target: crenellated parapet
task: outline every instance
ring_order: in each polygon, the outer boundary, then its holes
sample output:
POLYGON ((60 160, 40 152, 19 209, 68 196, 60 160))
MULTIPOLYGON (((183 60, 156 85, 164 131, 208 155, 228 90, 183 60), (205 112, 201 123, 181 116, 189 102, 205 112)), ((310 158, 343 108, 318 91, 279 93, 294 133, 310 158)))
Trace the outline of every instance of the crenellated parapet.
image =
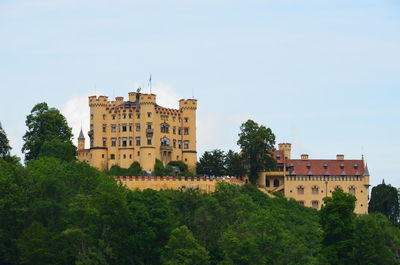
POLYGON ((124 176, 120 177, 114 177, 116 181, 124 185, 128 188, 132 190, 139 189, 139 190, 150 189, 158 190, 167 189, 179 189, 184 187, 189 188, 198 188, 204 192, 212 192, 216 190, 217 183, 224 182, 237 185, 241 185, 245 184, 242 180, 233 178, 218 178, 220 179, 205 177, 180 177, 166 176, 162 177, 156 176, 124 176))
POLYGON ((197 100, 195 99, 183 99, 179 100, 179 108, 182 110, 196 110, 197 108, 197 100))
POLYGON ((89 96, 89 106, 92 107, 107 107, 109 105, 108 98, 107 96, 89 96))

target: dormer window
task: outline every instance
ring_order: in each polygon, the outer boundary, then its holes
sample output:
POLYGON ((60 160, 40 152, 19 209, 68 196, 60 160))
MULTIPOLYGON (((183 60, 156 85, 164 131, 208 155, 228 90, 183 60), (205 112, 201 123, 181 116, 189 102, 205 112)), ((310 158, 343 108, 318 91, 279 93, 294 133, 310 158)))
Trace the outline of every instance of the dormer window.
POLYGON ((328 165, 326 163, 322 166, 326 169, 328 168, 328 165))
POLYGON ((341 164, 340 167, 342 169, 344 169, 344 164, 341 164))
POLYGON ((354 164, 354 168, 357 169, 358 168, 358 164, 354 164))

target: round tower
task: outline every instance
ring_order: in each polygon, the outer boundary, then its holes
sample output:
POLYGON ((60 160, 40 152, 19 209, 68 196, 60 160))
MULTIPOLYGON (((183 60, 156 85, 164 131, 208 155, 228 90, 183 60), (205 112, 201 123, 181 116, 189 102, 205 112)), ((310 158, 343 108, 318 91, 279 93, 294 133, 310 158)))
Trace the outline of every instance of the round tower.
POLYGON ((78 150, 86 149, 85 148, 85 138, 81 127, 80 133, 78 139, 78 150))
POLYGON ((102 170, 108 169, 108 156, 107 147, 103 143, 103 138, 105 135, 102 128, 104 120, 106 113, 106 109, 108 105, 108 96, 98 96, 100 97, 93 96, 89 96, 90 118, 90 129, 89 133, 90 141, 90 147, 91 165, 98 168, 102 170))
POLYGON ((181 127, 183 131, 187 130, 187 133, 182 133, 181 137, 182 141, 182 160, 188 165, 189 169, 192 173, 196 173, 197 152, 196 131, 196 121, 197 99, 186 99, 188 100, 181 99, 179 102, 179 108, 182 113, 181 116, 181 127))
POLYGON ((140 113, 141 135, 140 158, 139 160, 143 170, 149 171, 153 171, 156 158, 156 146, 160 142, 156 140, 159 138, 159 132, 155 127, 159 125, 155 123, 157 121, 155 113, 156 95, 152 94, 143 94, 135 93, 137 94, 130 93, 130 97, 135 96, 136 100, 139 100, 140 104, 140 113))

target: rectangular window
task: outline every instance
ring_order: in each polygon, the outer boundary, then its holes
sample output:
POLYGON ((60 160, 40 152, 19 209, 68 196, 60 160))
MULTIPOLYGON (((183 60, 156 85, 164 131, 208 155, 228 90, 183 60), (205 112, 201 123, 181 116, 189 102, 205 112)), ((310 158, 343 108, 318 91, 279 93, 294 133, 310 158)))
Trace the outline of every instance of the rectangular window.
POLYGON ((122 146, 125 147, 127 146, 127 137, 122 137, 122 146))
POLYGON ((102 132, 105 133, 106 131, 106 126, 104 123, 102 126, 102 132))
POLYGON ((122 132, 126 132, 127 130, 127 125, 126 124, 122 124, 122 132))
POLYGON ((190 128, 186 127, 184 129, 184 135, 188 135, 189 133, 189 129, 190 128))
POLYGON ((136 132, 139 132, 140 130, 140 123, 136 123, 136 132))
POLYGON ((139 118, 140 120, 140 113, 138 113, 136 115, 138 120, 139 118))
POLYGON ((149 119, 151 116, 151 112, 148 112, 147 114, 149 119))
POLYGON ((149 136, 147 138, 147 145, 151 145, 152 143, 152 138, 153 137, 149 136))
POLYGON ((115 154, 111 154, 110 157, 111 160, 114 160, 115 158, 115 154))
POLYGON ((111 138, 111 146, 116 146, 116 138, 111 138))
POLYGON ((107 138, 103 137, 102 139, 103 145, 103 147, 106 147, 107 145, 107 138))
POLYGON ((186 116, 184 119, 185 123, 189 122, 188 121, 188 118, 186 116))
POLYGON ((131 119, 132 118, 132 114, 129 114, 129 119, 131 119))
POLYGON ((116 126, 117 125, 113 124, 111 126, 111 132, 116 132, 116 126))
POLYGON ((132 132, 132 124, 129 124, 129 131, 132 132))
POLYGON ((176 134, 176 127, 174 125, 173 130, 173 134, 176 134))
POLYGON ((136 146, 140 146, 141 144, 141 138, 140 137, 136 137, 136 146))
POLYGON ((184 149, 188 149, 189 147, 189 142, 190 141, 186 140, 184 142, 184 149))
POLYGON ((129 137, 129 146, 132 146, 133 144, 133 137, 129 137))
POLYGON ((112 120, 115 120, 115 117, 117 116, 113 115, 112 116, 112 120))
POLYGON ((173 142, 173 148, 176 148, 176 139, 174 139, 173 142))
POLYGON ((152 129, 152 123, 147 123, 147 129, 152 129))
POLYGON ((180 140, 178 140, 178 148, 181 149, 182 147, 182 141, 180 140))
POLYGON ((178 130, 178 135, 181 135, 181 127, 179 127, 178 130))

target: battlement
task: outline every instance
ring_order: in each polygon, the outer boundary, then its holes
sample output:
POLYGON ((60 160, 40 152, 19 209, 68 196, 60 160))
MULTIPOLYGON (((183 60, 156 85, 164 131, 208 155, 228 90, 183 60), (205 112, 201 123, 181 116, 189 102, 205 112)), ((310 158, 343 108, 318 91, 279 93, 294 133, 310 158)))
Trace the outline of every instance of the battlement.
POLYGON ((156 95, 154 94, 140 94, 140 103, 143 104, 156 104, 156 95))
POLYGON ((179 100, 179 107, 181 110, 185 109, 189 109, 196 110, 197 108, 197 100, 195 99, 183 99, 179 100))
POLYGON ((89 105, 90 107, 97 106, 107 106, 109 102, 108 101, 108 96, 89 96, 89 105))
POLYGON ((117 181, 124 185, 128 188, 132 190, 139 189, 139 190, 150 189, 158 190, 167 189, 178 189, 183 187, 192 188, 198 188, 204 192, 211 192, 215 191, 217 183, 221 182, 225 182, 237 185, 243 185, 244 183, 242 180, 233 178, 222 178, 196 177, 180 177, 166 176, 162 177, 158 176, 123 176, 121 177, 114 177, 116 181, 117 181))

